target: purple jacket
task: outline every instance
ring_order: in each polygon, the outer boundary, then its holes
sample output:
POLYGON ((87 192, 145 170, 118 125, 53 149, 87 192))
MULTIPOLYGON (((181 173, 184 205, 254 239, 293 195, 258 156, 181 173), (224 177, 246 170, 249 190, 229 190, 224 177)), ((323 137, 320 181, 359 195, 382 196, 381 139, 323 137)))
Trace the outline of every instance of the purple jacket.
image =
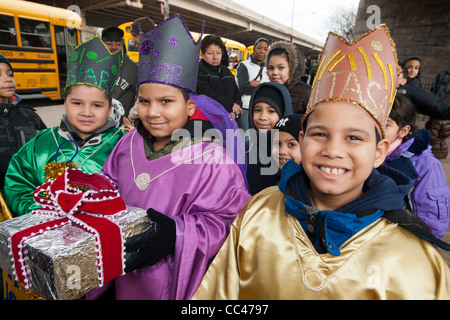
POLYGON ((433 234, 440 239, 442 239, 449 225, 449 190, 444 169, 440 161, 433 156, 429 142, 429 132, 425 130, 420 130, 418 136, 403 143, 390 155, 386 159, 384 164, 396 168, 411 177, 413 169, 416 171, 418 176, 412 178, 413 188, 411 195, 411 204, 414 213, 420 218, 430 227, 433 234), (410 170, 408 170, 408 159, 414 168, 410 170))

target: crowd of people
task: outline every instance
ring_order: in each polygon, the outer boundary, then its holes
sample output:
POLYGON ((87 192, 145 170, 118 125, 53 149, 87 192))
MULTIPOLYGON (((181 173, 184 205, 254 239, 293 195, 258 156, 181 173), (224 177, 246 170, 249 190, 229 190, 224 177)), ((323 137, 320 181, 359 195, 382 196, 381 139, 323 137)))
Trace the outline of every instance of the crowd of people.
POLYGON ((139 63, 133 62, 126 53, 122 30, 113 26, 69 51, 63 117, 59 126, 48 129, 33 110, 22 105, 15 91, 14 71, 8 60, 0 54, 1 159, 2 198, 15 218, 41 208, 33 199, 33 191, 48 180, 48 163, 58 163, 90 173, 101 173, 113 182, 127 206, 143 208, 158 227, 126 240, 125 249, 130 254, 125 263, 125 274, 86 295, 84 299, 334 299, 450 299, 450 269, 436 248, 450 249, 442 239, 449 225, 449 190, 440 158, 448 157, 445 140, 450 134, 450 69, 437 76, 431 92, 420 88, 421 60, 414 57, 399 65, 393 42, 385 25, 375 28, 351 45, 331 33, 314 70, 299 47, 285 41, 272 42, 264 38, 255 39, 253 55, 241 63, 228 54, 220 36, 209 35, 195 41, 178 14, 157 25, 147 17, 136 18, 131 27, 132 40, 139 52, 139 63), (424 130, 414 125, 418 111, 431 117, 424 130))

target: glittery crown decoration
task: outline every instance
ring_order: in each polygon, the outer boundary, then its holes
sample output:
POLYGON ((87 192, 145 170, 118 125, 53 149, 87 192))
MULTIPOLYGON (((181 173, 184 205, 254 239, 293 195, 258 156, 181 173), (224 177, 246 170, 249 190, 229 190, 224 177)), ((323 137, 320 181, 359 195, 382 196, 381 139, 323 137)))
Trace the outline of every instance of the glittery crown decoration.
POLYGON ((113 89, 122 64, 123 56, 123 51, 120 50, 112 54, 99 36, 95 36, 74 48, 68 43, 68 57, 67 68, 68 72, 66 85, 65 89, 70 86, 76 84, 84 84, 97 87, 103 90, 110 95, 113 89))
POLYGON ((203 29, 198 40, 196 42, 180 15, 175 15, 162 22, 147 34, 141 32, 140 41, 139 66, 138 79, 138 86, 143 83, 160 83, 175 86, 189 91, 195 94, 196 88, 199 59, 200 45, 203 29))
POLYGON ((319 64, 313 84, 310 99, 303 119, 321 103, 328 101, 343 101, 352 103, 360 106, 372 116, 379 126, 384 138, 384 129, 396 93, 397 79, 399 71, 397 55, 394 43, 386 25, 380 25, 364 35, 351 44, 340 36, 330 32, 319 60, 319 64))

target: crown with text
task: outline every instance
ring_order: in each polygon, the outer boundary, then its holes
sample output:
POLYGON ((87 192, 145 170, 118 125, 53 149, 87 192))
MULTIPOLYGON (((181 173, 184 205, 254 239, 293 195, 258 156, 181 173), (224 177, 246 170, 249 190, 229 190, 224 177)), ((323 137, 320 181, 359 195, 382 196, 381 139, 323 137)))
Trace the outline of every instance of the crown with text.
POLYGON ((196 89, 198 70, 201 38, 203 34, 203 29, 197 41, 196 42, 181 16, 177 14, 167 19, 162 22, 147 34, 140 33, 140 39, 139 65, 138 80, 138 86, 143 83, 157 83, 175 86, 189 91, 195 93, 196 89))
POLYGON ((120 71, 123 59, 123 50, 118 50, 113 55, 99 36, 95 36, 75 47, 68 43, 67 70, 67 79, 65 89, 72 85, 79 84, 83 84, 97 87, 111 95, 115 85, 118 75, 120 71))
POLYGON ((400 71, 395 45, 391 37, 387 26, 383 24, 370 31, 352 43, 337 34, 330 32, 328 36, 323 50, 321 54, 315 78, 313 82, 309 102, 303 119, 323 102, 331 101, 352 103, 361 107, 371 115, 380 127, 383 138, 386 123, 395 97, 398 80, 398 75, 400 71))

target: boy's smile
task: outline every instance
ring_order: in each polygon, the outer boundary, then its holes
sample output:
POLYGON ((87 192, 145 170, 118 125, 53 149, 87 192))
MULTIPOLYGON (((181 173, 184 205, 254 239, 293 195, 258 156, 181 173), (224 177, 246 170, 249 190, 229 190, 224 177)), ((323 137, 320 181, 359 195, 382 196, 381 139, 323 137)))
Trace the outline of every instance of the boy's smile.
POLYGON ((178 88, 163 84, 151 83, 144 83, 139 86, 138 97, 138 115, 147 131, 155 138, 154 147, 156 151, 162 148, 171 140, 172 133, 176 130, 184 127, 189 118, 195 113, 196 108, 194 103, 190 99, 186 102, 182 92, 178 88))
POLYGON ((315 207, 321 210, 333 210, 356 199, 361 195, 364 182, 375 168, 382 164, 389 146, 388 140, 384 139, 376 145, 376 125, 374 121, 361 107, 345 102, 326 102, 317 107, 308 117, 306 131, 300 135, 302 165, 310 180, 310 195, 315 207))
POLYGON ((279 131, 275 138, 275 142, 272 150, 272 154, 276 160, 278 157, 278 164, 280 169, 291 159, 298 164, 301 162, 301 158, 300 147, 298 141, 290 134, 286 132, 279 131))
POLYGON ((268 131, 272 129, 276 124, 280 118, 278 114, 274 108, 268 104, 264 102, 260 101, 255 104, 253 111, 253 122, 255 127, 259 130, 268 131))

